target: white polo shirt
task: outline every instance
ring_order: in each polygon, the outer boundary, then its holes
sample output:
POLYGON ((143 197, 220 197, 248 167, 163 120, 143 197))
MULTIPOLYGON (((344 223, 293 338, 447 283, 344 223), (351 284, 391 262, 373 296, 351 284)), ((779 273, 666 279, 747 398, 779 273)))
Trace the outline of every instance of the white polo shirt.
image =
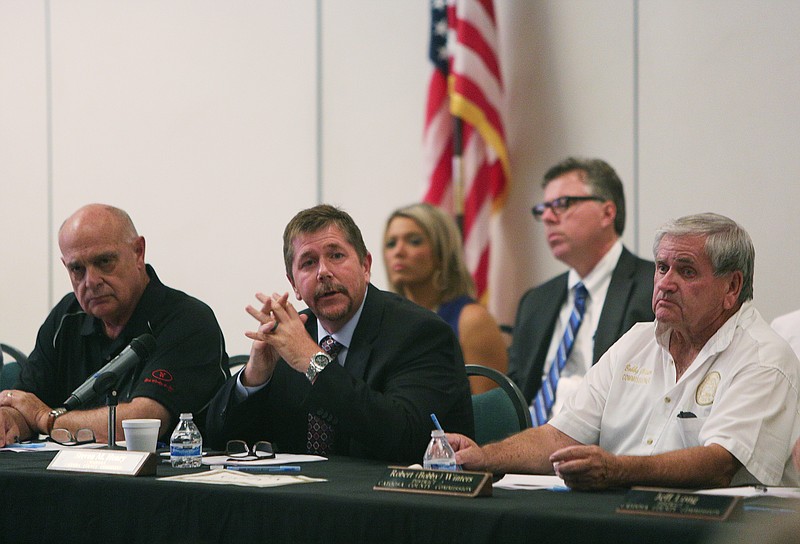
POLYGON ((614 454, 649 455, 702 445, 719 444, 744 464, 730 485, 758 482, 767 485, 800 485, 800 479, 791 462, 791 449, 800 434, 800 410, 798 388, 800 381, 800 362, 790 348, 770 327, 751 303, 747 302, 709 340, 676 384, 675 365, 667 348, 671 331, 658 332, 657 323, 638 323, 615 344, 588 373, 575 395, 566 401, 564 409, 549 423, 580 443, 597 445, 614 454))

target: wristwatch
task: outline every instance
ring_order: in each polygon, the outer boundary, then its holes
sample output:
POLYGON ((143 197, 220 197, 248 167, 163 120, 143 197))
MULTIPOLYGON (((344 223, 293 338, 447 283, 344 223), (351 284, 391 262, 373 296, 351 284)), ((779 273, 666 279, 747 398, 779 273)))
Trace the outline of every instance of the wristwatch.
POLYGON ((65 407, 60 407, 54 409, 50 411, 48 415, 49 417, 47 425, 46 434, 49 435, 54 427, 56 419, 64 414, 69 410, 65 407))
POLYGON ((323 352, 318 352, 311 357, 309 365, 305 371, 305 375, 308 380, 313 383, 318 373, 320 373, 333 359, 327 354, 323 352))

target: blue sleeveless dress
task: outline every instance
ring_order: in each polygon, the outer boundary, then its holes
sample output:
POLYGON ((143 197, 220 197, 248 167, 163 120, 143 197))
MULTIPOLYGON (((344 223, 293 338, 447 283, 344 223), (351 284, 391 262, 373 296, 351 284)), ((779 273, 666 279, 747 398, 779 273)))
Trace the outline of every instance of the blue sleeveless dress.
POLYGON ((465 305, 476 302, 473 298, 467 295, 463 295, 441 304, 437 312, 438 315, 449 324, 454 331, 457 337, 459 337, 458 323, 461 311, 462 311, 465 305))

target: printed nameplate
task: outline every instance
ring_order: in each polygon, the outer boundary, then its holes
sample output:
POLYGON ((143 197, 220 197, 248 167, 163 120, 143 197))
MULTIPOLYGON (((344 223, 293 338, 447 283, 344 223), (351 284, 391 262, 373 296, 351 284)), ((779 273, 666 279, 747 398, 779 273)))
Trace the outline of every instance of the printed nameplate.
POLYGON ((692 492, 671 489, 643 488, 634 487, 627 492, 623 504, 618 507, 617 512, 627 514, 635 514, 664 516, 722 521, 728 519, 733 512, 737 511, 740 504, 740 497, 697 494, 692 492))
POLYGON ((457 496, 464 497, 490 496, 492 492, 492 477, 491 473, 439 470, 399 467, 389 467, 372 489, 376 490, 431 494, 457 496))
POLYGON ((86 472, 135 476, 152 475, 156 473, 157 458, 151 453, 121 450, 82 449, 60 450, 48 466, 47 470, 86 472))

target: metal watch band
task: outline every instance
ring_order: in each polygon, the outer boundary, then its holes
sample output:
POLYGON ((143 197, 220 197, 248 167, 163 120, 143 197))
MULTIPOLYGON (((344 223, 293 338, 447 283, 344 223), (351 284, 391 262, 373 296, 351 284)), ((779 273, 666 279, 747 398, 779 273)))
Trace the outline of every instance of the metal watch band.
POLYGON ((69 410, 65 407, 60 407, 51 410, 48 415, 49 415, 47 433, 45 433, 49 435, 54 427, 56 419, 64 414, 69 410))
POLYGON ((313 383, 318 373, 322 371, 332 360, 330 356, 323 352, 318 352, 311 357, 309 365, 306 370, 305 375, 308 380, 313 383), (317 361, 321 358, 321 362, 317 361))

